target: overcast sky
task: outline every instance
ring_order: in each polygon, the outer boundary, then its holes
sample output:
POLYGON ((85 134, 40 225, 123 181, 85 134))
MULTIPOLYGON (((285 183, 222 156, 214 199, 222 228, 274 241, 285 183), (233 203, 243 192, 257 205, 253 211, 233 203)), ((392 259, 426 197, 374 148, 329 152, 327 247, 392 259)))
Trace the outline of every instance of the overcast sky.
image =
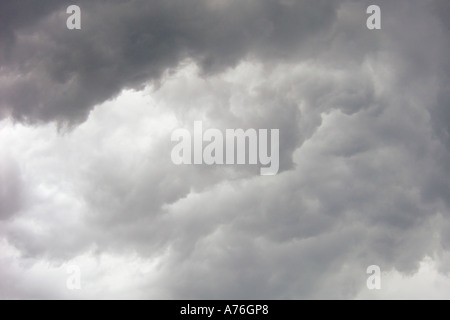
POLYGON ((446 0, 411 1, 301 0, 179 0, 43 1, 0 1, 0 299, 132 298, 143 299, 288 299, 311 298, 365 299, 380 298, 450 298, 450 3, 446 0), (277 176, 261 176, 253 166, 175 166, 171 160, 171 133, 178 128, 191 128, 198 119, 208 128, 280 128, 280 170, 277 176), (366 268, 378 264, 383 272, 381 291, 368 291, 366 268), (81 30, 68 30, 66 8, 73 3, 81 7, 81 30), (381 30, 368 30, 366 8, 373 3, 381 7, 381 30), (76 264, 81 270, 81 291, 66 288, 67 268, 76 264))

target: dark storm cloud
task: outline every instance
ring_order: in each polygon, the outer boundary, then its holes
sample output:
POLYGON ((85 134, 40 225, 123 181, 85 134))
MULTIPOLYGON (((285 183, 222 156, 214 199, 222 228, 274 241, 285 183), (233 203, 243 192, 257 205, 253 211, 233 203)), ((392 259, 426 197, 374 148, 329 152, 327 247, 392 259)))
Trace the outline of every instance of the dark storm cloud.
POLYGON ((2 2, 2 10, 9 18, 3 22, 2 47, 3 60, 1 73, 0 100, 3 116, 6 109, 14 118, 33 122, 55 120, 76 123, 84 120, 93 106, 115 96, 122 88, 137 87, 147 81, 157 80, 166 69, 175 68, 182 59, 189 58, 198 62, 206 73, 214 72, 233 65, 247 56, 286 58, 296 56, 299 47, 312 35, 329 26, 334 20, 338 1, 215 1, 195 0, 191 1, 172 0, 168 1, 78 1, 82 11, 82 31, 70 31, 66 29, 65 7, 59 0, 57 5, 50 1, 35 11, 36 2, 24 1, 2 2))
POLYGON ((0 4, 0 26, 1 52, 1 56, 0 54, 2 64, 9 59, 11 59, 11 51, 12 47, 15 43, 15 32, 21 29, 31 27, 47 16, 51 12, 60 8, 63 3, 62 1, 52 0, 43 1, 39 2, 31 0, 21 0, 19 1, 2 1, 0 4))

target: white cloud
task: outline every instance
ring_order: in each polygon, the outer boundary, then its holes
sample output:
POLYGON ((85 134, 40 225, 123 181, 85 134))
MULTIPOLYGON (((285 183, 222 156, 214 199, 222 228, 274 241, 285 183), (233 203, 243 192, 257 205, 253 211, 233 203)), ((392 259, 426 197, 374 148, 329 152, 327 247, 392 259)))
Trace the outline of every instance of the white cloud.
POLYGON ((363 290, 357 295, 356 299, 378 299, 389 300, 393 299, 398 300, 446 300, 450 299, 450 293, 448 289, 450 286, 450 277, 438 272, 436 263, 429 257, 420 262, 420 267, 416 273, 412 274, 407 274, 401 273, 395 270, 382 274, 382 290, 363 290))

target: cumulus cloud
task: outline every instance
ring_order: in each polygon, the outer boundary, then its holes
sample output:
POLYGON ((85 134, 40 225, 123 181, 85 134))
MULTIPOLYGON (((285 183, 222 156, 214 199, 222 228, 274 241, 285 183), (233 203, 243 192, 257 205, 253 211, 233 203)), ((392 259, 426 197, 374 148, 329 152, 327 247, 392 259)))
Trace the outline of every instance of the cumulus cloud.
MULTIPOLYGON (((0 283, 0 298, 322 298, 401 297, 399 273, 429 279, 435 271, 423 267, 426 260, 446 278, 450 241, 449 223, 450 157, 448 117, 448 3, 442 0, 423 3, 381 1, 383 30, 371 31, 365 28, 367 1, 179 1, 82 1, 82 31, 70 31, 65 28, 65 3, 46 2, 34 11, 30 1, 0 4, 3 13, 17 12, 16 18, 2 21, 0 87, 0 189, 1 271, 9 281, 0 283), (280 128, 280 174, 263 178, 253 166, 175 166, 170 159, 172 130, 192 127, 194 120, 202 120, 207 128, 280 128), (377 296, 366 292, 366 267, 374 263, 390 274, 391 288, 377 296), (67 291, 65 267, 77 263, 83 272, 83 289, 79 292, 67 291), (62 123, 70 123, 72 130, 61 130, 62 123)), ((422 279, 410 283, 417 288, 422 279)))

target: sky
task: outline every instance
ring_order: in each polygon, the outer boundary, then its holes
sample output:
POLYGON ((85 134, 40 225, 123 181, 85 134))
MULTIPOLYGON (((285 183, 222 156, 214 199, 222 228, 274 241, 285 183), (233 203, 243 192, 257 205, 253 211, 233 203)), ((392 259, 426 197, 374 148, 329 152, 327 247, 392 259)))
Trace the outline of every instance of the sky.
POLYGON ((450 2, 443 0, 361 0, 95 0, 0 1, 0 299, 450 299, 450 2), (280 168, 277 175, 264 176, 252 165, 176 165, 171 161, 172 131, 181 128, 191 129, 197 120, 207 127, 222 130, 237 128, 280 129, 280 168), (67 6, 74 4, 81 8, 81 30, 67 29, 67 6), (374 4, 381 8, 381 30, 367 29, 367 6, 374 4), (367 267, 377 264, 382 273, 380 290, 369 290, 367 267), (81 287, 73 290, 67 284, 70 265, 80 270, 81 287))

